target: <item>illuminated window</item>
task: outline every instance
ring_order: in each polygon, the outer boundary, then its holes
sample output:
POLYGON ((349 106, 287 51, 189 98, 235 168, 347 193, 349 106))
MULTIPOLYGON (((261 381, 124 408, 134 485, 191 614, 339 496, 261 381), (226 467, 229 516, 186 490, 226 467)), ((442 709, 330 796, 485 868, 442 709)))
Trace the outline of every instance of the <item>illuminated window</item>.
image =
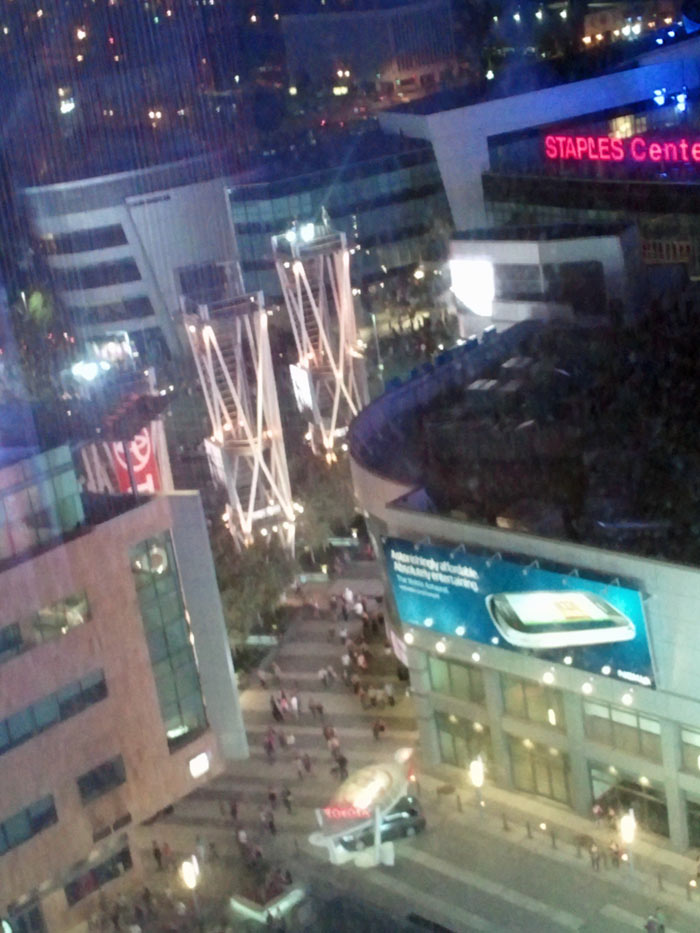
POLYGON ((516 788, 523 791, 536 794, 565 803, 570 803, 570 767, 568 755, 556 749, 529 740, 525 740, 512 736, 508 736, 513 781, 516 788))
POLYGON ((691 729, 683 728, 681 732, 682 765, 684 769, 697 774, 700 770, 700 732, 691 729))
POLYGON ((484 693, 483 674, 481 669, 468 665, 455 662, 450 662, 434 657, 429 657, 429 670, 432 688, 435 692, 448 694, 475 702, 480 703, 484 702, 484 693))
POLYGON ((166 532, 143 542, 131 552, 131 564, 162 716, 170 749, 174 750, 197 737, 208 726, 196 662, 181 592, 174 551, 170 534, 166 532))
POLYGON ((436 712, 435 719, 442 761, 462 768, 468 766, 469 762, 481 754, 488 767, 492 759, 491 739, 489 728, 481 723, 441 712, 436 712))
POLYGON ((519 718, 552 726, 561 731, 565 731, 565 719, 561 692, 555 688, 538 682, 522 680, 508 675, 502 675, 501 680, 505 711, 510 714, 519 718))
POLYGON ((646 717, 628 709, 615 708, 604 703, 584 701, 583 707, 586 735, 592 740, 653 761, 661 761, 661 747, 660 724, 657 720, 646 717))
POLYGON ((632 137, 635 133, 634 116, 630 114, 626 114, 618 117, 612 118, 609 125, 609 135, 613 137, 622 139, 632 137))
POLYGON ((90 617, 90 610, 86 592, 81 592, 62 599, 42 609, 31 618, 30 623, 31 628, 30 635, 38 642, 42 642, 52 640, 66 634, 69 630, 85 623, 90 617))

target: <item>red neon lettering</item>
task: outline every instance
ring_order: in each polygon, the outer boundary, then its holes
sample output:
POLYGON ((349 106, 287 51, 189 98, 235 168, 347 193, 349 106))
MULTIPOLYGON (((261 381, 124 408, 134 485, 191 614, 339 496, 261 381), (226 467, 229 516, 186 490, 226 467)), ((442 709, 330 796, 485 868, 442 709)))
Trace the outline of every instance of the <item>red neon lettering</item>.
POLYGON ((622 161, 625 155, 624 146, 621 139, 614 138, 610 140, 611 144, 611 156, 614 161, 622 161))
POLYGON ((576 155, 575 158, 581 160, 588 149, 588 140, 584 137, 576 137, 575 140, 576 155))
POLYGON ((689 161, 688 148, 688 143, 686 139, 681 139, 678 144, 680 148, 682 161, 689 161))
POLYGON ((631 142, 630 151, 633 160, 640 162, 647 160, 646 144, 644 139, 641 137, 634 137, 631 142))
POLYGON ((694 143, 691 147, 691 159, 694 161, 700 161, 700 143, 694 143))
POLYGON ((651 143, 648 148, 648 156, 650 160, 655 161, 661 161, 662 157, 662 146, 658 143, 651 143))
POLYGON ((600 137, 598 140, 598 158, 602 161, 606 161, 610 160, 610 143, 611 141, 609 137, 600 137))
POLYGON ((567 137, 564 143, 564 147, 563 156, 566 158, 571 158, 575 159, 579 158, 577 152, 576 145, 573 138, 567 137))
POLYGON ((663 159, 666 161, 678 161, 678 148, 676 143, 663 143, 663 159))
POLYGON ((557 157, 558 151, 557 145, 557 141, 554 136, 549 135, 545 137, 545 153, 547 158, 553 159, 557 157))

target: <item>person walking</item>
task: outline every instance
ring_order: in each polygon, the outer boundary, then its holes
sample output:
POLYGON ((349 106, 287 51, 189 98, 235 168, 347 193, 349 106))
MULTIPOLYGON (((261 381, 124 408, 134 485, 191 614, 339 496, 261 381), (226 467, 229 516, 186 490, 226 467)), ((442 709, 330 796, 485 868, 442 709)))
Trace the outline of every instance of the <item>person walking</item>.
POLYGON ((324 667, 319 670, 317 675, 320 683, 322 684, 324 688, 328 688, 328 670, 324 667))
POLYGON ((308 753, 304 753, 302 757, 302 762, 304 770, 307 774, 311 774, 312 770, 312 762, 310 757, 308 753))
POLYGON ((293 716, 297 719, 299 719, 300 713, 300 707, 299 698, 297 694, 293 693, 290 698, 289 702, 291 711, 293 716))
POLYGON ((386 701, 390 707, 394 707, 395 705, 394 688, 392 682, 387 682, 384 686, 384 692, 386 701))
POLYGON ((303 780, 305 771, 305 767, 304 765, 302 756, 298 755, 295 760, 296 767, 299 780, 303 780))
POLYGON ((594 841, 591 846, 589 851, 590 853, 591 865, 594 871, 600 871, 600 852, 599 848, 594 841))
POLYGON ((665 933, 666 927, 666 917, 665 913, 661 907, 657 906, 655 911, 654 916, 656 920, 658 933, 665 933))
POLYGON ((277 832, 276 821, 275 823, 274 815, 270 809, 267 815, 267 827, 271 835, 275 836, 277 832))
POLYGON ((379 740, 386 727, 382 719, 377 719, 373 724, 372 728, 373 734, 375 741, 379 740))
POLYGON ((277 792, 271 785, 268 789, 268 799, 271 810, 276 809, 277 803, 277 792))
POLYGON ((283 804, 289 815, 293 814, 292 813, 292 793, 290 789, 286 785, 282 791, 281 795, 283 804))
POLYGON ((231 820, 236 823, 238 819, 239 805, 237 798, 231 798, 229 806, 229 811, 231 820))
POLYGON ((159 871, 163 869, 163 859, 162 850, 155 839, 152 843, 152 852, 153 856, 156 866, 159 871))

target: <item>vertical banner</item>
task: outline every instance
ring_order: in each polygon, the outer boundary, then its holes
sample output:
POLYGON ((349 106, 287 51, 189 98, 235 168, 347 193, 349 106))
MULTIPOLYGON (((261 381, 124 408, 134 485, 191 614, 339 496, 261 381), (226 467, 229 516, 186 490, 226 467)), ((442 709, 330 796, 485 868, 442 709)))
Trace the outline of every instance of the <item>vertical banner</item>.
MULTIPOLYGON (((147 425, 128 443, 129 455, 138 493, 155 493, 161 489, 160 477, 150 429, 147 425)), ((119 491, 127 493, 132 491, 128 465, 122 441, 111 444, 115 471, 119 491)))

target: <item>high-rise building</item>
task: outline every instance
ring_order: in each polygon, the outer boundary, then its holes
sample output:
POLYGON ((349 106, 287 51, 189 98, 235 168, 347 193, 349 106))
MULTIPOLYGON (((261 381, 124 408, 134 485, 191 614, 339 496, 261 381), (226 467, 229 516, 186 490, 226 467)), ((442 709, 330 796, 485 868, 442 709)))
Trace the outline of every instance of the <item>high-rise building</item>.
POLYGON ((113 896, 140 876, 141 856, 131 837, 133 828, 191 791, 203 777, 222 772, 226 760, 248 755, 235 680, 202 509, 197 492, 149 497, 90 494, 82 489, 69 445, 45 451, 1 450, 0 489, 0 899, 12 930, 60 931, 74 928, 95 912, 100 892, 113 896))
POLYGON ((85 157, 66 167, 59 164, 46 184, 25 188, 23 193, 32 235, 38 251, 44 255, 54 287, 73 318, 77 333, 85 341, 105 341, 125 331, 146 363, 157 363, 164 357, 180 355, 187 343, 176 327, 180 294, 202 296, 211 301, 227 293, 232 279, 238 292, 236 254, 225 197, 225 171, 220 155, 191 154, 184 159, 181 138, 156 144, 147 154, 137 138, 120 134, 113 138, 105 138, 85 157))

